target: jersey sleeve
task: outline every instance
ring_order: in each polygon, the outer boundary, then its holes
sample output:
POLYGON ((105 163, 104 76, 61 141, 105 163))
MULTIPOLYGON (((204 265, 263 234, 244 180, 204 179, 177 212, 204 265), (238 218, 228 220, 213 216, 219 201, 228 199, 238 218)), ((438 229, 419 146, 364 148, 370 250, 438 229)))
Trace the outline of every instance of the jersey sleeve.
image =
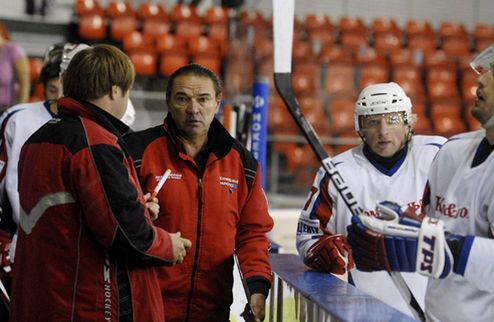
POLYGON ((481 290, 488 292, 492 292, 494 289, 494 280, 492 277, 494 273, 494 261, 491 259, 494 258, 494 240, 489 238, 475 237, 468 257, 465 269, 464 277, 481 290))
POLYGON ((322 167, 317 172, 303 209, 300 214, 297 226, 296 241, 296 246, 300 257, 303 261, 307 254, 308 249, 315 243, 320 236, 325 235, 329 235, 333 232, 327 227, 334 211, 334 204, 335 196, 331 195, 329 187, 330 181, 329 176, 322 167))

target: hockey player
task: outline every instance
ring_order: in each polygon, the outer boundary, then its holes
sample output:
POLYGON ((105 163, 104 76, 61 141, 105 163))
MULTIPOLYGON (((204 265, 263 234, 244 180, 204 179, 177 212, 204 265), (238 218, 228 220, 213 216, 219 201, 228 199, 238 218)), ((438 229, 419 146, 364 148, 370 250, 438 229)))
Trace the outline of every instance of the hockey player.
POLYGON ((491 46, 481 53, 470 63, 479 74, 478 81, 477 98, 471 112, 484 129, 455 136, 448 141, 437 155, 431 166, 428 183, 424 196, 427 217, 422 221, 410 218, 409 209, 405 209, 394 203, 386 202, 379 203, 377 208, 382 215, 380 219, 355 217, 349 229, 349 233, 357 266, 365 270, 416 271, 430 278, 425 299, 425 313, 428 321, 494 321, 494 283, 492 279, 494 247, 492 240, 494 228, 494 184, 491 177, 491 172, 494 167, 494 157, 491 153, 494 149, 494 79, 493 72, 490 68, 494 62, 494 47, 491 46))
MULTIPOLYGON (((355 129, 362 139, 363 144, 336 156, 333 160, 342 176, 367 216, 377 216, 374 210, 376 202, 383 199, 394 199, 417 209, 423 204, 421 199, 431 162, 445 139, 437 136, 412 136, 412 103, 401 87, 395 83, 384 83, 369 86, 363 89, 358 98, 355 109, 355 129)), ((323 168, 319 168, 298 223, 296 243, 299 254, 304 263, 315 270, 340 274, 352 268, 352 255, 346 240, 346 227, 350 223, 352 215, 323 168), (348 252, 348 264, 342 259, 348 252)), ((386 272, 369 273, 358 270, 352 270, 349 275, 349 281, 359 288, 407 314, 412 315, 410 310, 386 272)), ((404 274, 405 280, 419 302, 423 307, 426 279, 417 274, 404 274)))

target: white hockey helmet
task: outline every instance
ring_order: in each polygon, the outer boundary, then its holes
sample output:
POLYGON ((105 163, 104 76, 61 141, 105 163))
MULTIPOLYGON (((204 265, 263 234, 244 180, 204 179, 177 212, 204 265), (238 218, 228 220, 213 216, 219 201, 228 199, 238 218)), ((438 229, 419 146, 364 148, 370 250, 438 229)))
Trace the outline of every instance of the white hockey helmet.
POLYGON ((67 68, 72 58, 79 52, 90 47, 86 44, 81 43, 81 44, 66 43, 63 49, 63 51, 62 60, 60 64, 60 75, 63 75, 67 68))
POLYGON ((396 112, 404 112, 404 116, 405 124, 410 124, 411 122, 412 106, 411 101, 402 88, 396 82, 392 82, 388 83, 382 83, 370 85, 363 89, 360 94, 356 103, 354 118, 356 131, 360 133, 360 117, 369 115, 382 114, 396 112))

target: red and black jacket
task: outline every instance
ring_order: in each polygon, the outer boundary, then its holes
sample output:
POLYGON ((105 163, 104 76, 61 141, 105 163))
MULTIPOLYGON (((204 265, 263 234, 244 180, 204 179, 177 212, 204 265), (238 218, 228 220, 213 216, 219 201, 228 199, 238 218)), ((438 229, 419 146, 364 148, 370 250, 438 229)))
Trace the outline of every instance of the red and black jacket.
POLYGON ((172 264, 173 254, 170 236, 167 232, 152 225, 132 161, 121 135, 126 128, 121 122, 108 113, 89 103, 83 103, 71 98, 63 98, 58 101, 59 115, 44 125, 28 139, 22 150, 19 165, 19 185, 21 214, 13 282, 12 307, 11 321, 164 321, 163 307, 154 266, 172 264))
POLYGON ((167 321, 228 321, 230 306, 232 302, 233 270, 233 253, 237 252, 242 272, 252 293, 268 293, 272 277, 268 254, 269 240, 266 235, 274 225, 268 211, 266 198, 261 186, 260 166, 251 153, 229 134, 217 120, 213 120, 208 133, 208 149, 203 162, 197 163, 185 151, 172 118, 168 114, 164 124, 141 132, 132 133, 126 137, 144 191, 152 191, 165 170, 171 169, 171 174, 159 194, 160 214, 155 224, 170 232, 181 232, 182 237, 190 239, 193 244, 182 264, 158 269, 167 321))

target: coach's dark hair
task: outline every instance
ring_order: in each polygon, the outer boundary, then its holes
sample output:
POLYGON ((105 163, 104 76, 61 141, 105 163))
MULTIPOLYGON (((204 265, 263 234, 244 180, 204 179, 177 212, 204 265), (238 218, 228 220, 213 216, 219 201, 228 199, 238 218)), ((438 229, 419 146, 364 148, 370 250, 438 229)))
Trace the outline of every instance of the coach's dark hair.
POLYGON ((67 69, 63 75, 63 87, 64 95, 83 100, 91 100, 101 98, 112 90, 112 86, 116 86, 120 87, 123 93, 127 92, 133 84, 135 75, 133 65, 128 56, 115 46, 105 44, 101 44, 83 50, 77 53, 72 59, 67 69))
POLYGON ((214 86, 216 98, 222 93, 222 84, 220 78, 212 71, 204 66, 199 64, 191 63, 192 64, 185 65, 181 67, 171 74, 169 78, 167 84, 166 93, 166 97, 168 100, 171 96, 174 81, 177 77, 185 75, 193 75, 197 76, 206 77, 212 80, 214 86))

